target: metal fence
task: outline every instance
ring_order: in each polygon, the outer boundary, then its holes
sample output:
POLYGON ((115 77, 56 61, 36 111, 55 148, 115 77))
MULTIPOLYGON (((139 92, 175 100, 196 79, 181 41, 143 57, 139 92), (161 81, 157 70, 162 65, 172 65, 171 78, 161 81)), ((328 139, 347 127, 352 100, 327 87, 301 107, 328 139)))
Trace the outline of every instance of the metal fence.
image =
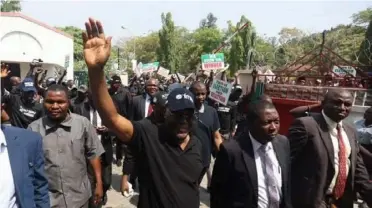
MULTIPOLYGON (((277 84, 265 84, 264 91, 265 93, 274 98, 289 99, 297 100, 312 101, 322 101, 326 93, 329 89, 333 89, 336 87, 326 87, 304 86, 295 85, 277 84)), ((353 96, 353 106, 372 106, 372 90, 368 90, 363 88, 344 88, 350 91, 353 96)))

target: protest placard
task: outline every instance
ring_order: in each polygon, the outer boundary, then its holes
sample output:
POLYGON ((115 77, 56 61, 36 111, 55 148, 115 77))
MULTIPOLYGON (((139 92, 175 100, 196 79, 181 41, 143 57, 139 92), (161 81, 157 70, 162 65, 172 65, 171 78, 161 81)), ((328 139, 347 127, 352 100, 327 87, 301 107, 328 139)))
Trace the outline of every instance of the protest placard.
POLYGON ((210 88, 210 91, 209 98, 224 105, 227 105, 228 100, 231 93, 232 85, 232 84, 221 80, 215 79, 214 79, 210 88))
POLYGON ((166 69, 162 67, 159 67, 158 71, 156 73, 161 76, 167 78, 169 74, 170 70, 166 69))
POLYGON ((224 68, 224 54, 222 53, 219 53, 215 54, 204 54, 201 56, 202 68, 204 70, 211 70, 220 69, 224 68))

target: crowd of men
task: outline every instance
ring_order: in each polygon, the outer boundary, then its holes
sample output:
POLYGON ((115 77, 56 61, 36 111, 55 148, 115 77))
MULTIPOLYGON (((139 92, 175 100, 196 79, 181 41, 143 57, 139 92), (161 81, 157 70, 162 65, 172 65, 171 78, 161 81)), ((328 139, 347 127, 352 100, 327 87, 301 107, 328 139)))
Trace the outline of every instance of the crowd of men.
MULTIPOLYGON (((149 76, 134 78, 128 86, 122 86, 120 76, 113 75, 109 81, 109 89, 103 72, 111 50, 111 38, 104 35, 102 23, 91 18, 85 24, 86 30, 83 34, 84 55, 89 75, 89 86, 74 87, 72 82, 62 83, 62 79, 47 79, 45 83, 38 83, 37 74, 22 81, 16 77, 11 78, 11 86, 1 85, 1 104, 0 163, 0 207, 9 208, 57 207, 62 208, 99 208, 107 202, 107 192, 111 187, 112 164, 123 166, 122 191, 128 193, 131 183, 139 192, 138 208, 195 208, 200 206, 199 189, 202 178, 207 174, 211 208, 255 207, 262 208, 322 208, 333 207, 352 208, 358 194, 368 206, 372 207, 372 185, 370 180, 372 135, 371 126, 371 110, 366 111, 365 118, 353 126, 344 121, 352 108, 352 96, 348 91, 338 88, 328 91, 320 105, 320 113, 309 113, 312 107, 300 108, 293 113, 297 118, 289 129, 287 137, 279 134, 280 117, 269 96, 255 97, 251 95, 243 96, 241 88, 236 82, 227 105, 218 104, 208 98, 209 84, 198 80, 186 85, 173 81, 165 83, 149 76), (215 158, 212 174, 210 170, 211 156, 215 158), (115 143, 115 162, 113 140, 115 143)), ((11 75, 11 69, 2 64, 1 75, 2 80, 11 75)))

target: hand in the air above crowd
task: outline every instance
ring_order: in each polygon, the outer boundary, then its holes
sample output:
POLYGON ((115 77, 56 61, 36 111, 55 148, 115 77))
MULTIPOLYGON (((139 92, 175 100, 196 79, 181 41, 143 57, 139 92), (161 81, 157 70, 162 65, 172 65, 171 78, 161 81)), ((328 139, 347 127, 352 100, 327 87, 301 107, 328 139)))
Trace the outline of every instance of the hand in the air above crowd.
POLYGON ((3 78, 7 77, 9 74, 10 73, 9 66, 3 63, 1 65, 1 72, 0 77, 3 78))
POLYGON ((111 41, 112 37, 105 37, 104 30, 103 32, 103 27, 100 21, 97 21, 89 17, 89 21, 85 23, 86 31, 82 33, 84 52, 84 56, 88 69, 102 69, 106 63, 110 55, 111 49, 111 41))

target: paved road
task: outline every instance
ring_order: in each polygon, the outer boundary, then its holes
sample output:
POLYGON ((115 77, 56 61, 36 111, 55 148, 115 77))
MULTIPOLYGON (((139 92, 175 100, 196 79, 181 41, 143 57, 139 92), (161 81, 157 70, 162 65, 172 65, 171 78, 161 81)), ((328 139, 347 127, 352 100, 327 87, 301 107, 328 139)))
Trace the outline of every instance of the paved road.
MULTIPOLYGON (((121 177, 121 167, 117 167, 117 166, 113 164, 112 189, 108 191, 108 201, 104 208, 135 208, 137 203, 138 197, 138 193, 131 198, 127 198, 121 195, 120 189, 121 177)), ((201 191, 200 189, 201 201, 200 208, 208 208, 209 206, 209 195, 205 190, 206 186, 206 177, 203 179, 201 191)))

